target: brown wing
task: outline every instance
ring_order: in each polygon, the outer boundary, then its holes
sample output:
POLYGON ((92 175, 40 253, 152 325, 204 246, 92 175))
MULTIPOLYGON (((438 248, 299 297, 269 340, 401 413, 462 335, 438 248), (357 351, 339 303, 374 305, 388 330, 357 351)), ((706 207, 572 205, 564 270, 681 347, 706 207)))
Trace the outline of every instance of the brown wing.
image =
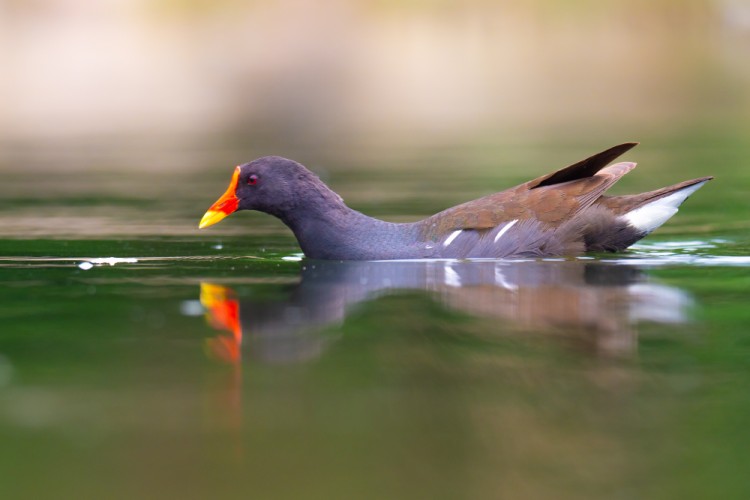
POLYGON ((596 201, 617 180, 635 167, 635 163, 625 162, 606 167, 607 163, 637 144, 626 143, 607 150, 568 167, 507 190, 459 205, 439 213, 424 221, 425 231, 431 240, 458 229, 487 230, 512 220, 535 220, 547 225, 556 225, 570 218, 596 201))

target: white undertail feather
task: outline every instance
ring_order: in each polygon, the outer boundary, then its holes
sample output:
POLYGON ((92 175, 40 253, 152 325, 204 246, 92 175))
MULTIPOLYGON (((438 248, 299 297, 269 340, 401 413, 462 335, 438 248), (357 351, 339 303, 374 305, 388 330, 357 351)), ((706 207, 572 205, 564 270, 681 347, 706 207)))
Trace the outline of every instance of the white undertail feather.
POLYGON ((630 225, 645 233, 650 233, 659 227, 663 224, 678 211, 679 206, 692 194, 705 184, 708 181, 704 181, 684 188, 671 194, 655 200, 646 204, 627 213, 623 216, 630 225))

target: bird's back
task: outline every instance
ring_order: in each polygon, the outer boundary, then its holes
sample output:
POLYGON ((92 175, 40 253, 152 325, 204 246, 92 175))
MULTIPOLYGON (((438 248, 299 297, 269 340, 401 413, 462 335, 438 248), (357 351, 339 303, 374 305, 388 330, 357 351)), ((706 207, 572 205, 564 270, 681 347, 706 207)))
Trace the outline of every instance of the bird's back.
POLYGON ((604 192, 637 165, 631 162, 623 162, 608 166, 609 162, 637 144, 628 143, 616 146, 570 166, 504 191, 453 207, 420 222, 423 240, 432 242, 433 258, 502 258, 506 257, 572 255, 588 251, 616 251, 625 249, 658 227, 677 211, 677 207, 691 194, 706 182, 710 177, 695 179, 650 192, 636 195, 605 197, 604 192))

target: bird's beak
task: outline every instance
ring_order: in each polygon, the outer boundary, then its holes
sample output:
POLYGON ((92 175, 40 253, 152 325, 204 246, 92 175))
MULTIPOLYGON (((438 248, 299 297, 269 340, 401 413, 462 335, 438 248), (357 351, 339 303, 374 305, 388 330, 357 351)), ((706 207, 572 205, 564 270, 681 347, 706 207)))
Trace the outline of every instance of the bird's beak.
POLYGON ((229 185, 226 191, 207 211, 202 218, 199 224, 200 229, 210 226, 217 223, 238 209, 239 201, 235 193, 238 181, 240 170, 238 166, 234 172, 229 185))

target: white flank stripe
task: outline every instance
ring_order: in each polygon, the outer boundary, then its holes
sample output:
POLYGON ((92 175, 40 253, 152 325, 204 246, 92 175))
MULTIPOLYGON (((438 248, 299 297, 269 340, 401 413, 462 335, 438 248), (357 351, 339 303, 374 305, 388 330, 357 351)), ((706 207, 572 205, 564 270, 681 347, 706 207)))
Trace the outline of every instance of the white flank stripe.
POLYGON ((515 219, 506 224, 497 234, 494 239, 493 243, 497 243, 497 242, 514 224, 518 222, 518 219, 515 219))
POLYGON ((444 241, 443 246, 445 247, 449 246, 462 231, 463 230, 456 230, 448 236, 448 238, 444 241))
POLYGON ((640 207, 625 214, 624 217, 630 225, 646 233, 652 232, 663 224, 678 211, 678 207, 693 193, 705 184, 706 181, 682 189, 665 197, 656 200, 640 207))

